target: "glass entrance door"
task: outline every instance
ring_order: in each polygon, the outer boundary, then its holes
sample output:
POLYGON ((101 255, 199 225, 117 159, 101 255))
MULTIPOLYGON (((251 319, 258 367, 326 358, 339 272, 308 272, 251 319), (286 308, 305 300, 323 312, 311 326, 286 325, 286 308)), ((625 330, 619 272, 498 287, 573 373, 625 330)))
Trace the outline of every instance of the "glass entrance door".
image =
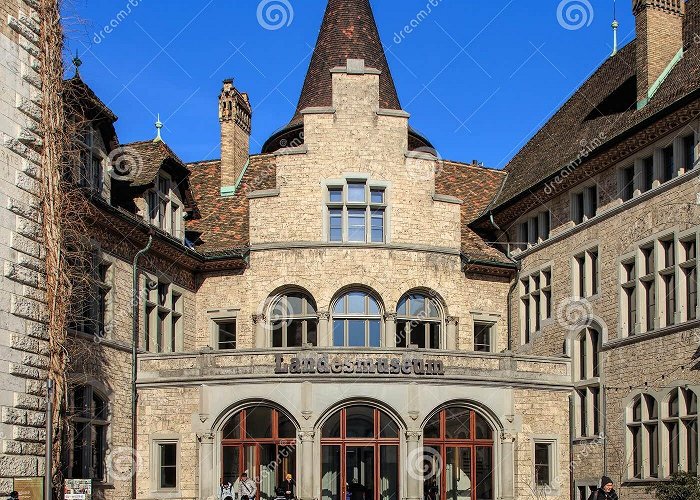
POLYGON ((473 411, 465 408, 451 407, 438 413, 425 424, 424 431, 424 456, 428 457, 424 473, 424 500, 494 500, 493 479, 493 431, 485 419, 473 411))
POLYGON ((321 500, 399 500, 398 480, 399 476, 399 464, 398 455, 399 443, 398 428, 393 420, 381 411, 365 406, 353 406, 339 411, 328 419, 322 428, 321 467, 321 500))

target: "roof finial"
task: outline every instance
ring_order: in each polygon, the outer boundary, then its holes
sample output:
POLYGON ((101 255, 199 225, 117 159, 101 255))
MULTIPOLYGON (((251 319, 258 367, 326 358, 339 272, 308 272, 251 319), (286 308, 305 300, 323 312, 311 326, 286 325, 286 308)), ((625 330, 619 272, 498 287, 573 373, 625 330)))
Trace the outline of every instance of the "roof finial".
POLYGON ((79 71, 80 66, 82 65, 82 61, 79 57, 79 54, 77 48, 76 51, 75 56, 72 60, 73 63, 75 68, 75 77, 79 77, 80 76, 79 71))
POLYGON ((616 16, 616 0, 613 0, 613 20, 612 24, 613 32, 613 49, 611 57, 616 55, 618 51, 618 33, 619 23, 616 16))
POLYGON ((162 142, 161 131, 162 127, 163 129, 163 124, 160 119, 160 115, 158 113, 157 118, 157 120, 155 124, 156 130, 157 128, 157 135, 153 142, 162 142))

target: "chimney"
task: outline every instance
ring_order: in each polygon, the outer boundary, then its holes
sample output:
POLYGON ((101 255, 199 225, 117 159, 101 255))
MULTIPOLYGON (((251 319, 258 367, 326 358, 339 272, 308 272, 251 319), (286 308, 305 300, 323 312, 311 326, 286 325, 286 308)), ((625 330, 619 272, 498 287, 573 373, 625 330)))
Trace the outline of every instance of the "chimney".
POLYGON ((633 0, 633 12, 636 18, 637 52, 637 97, 638 103, 645 104, 649 97, 649 93, 653 85, 663 73, 683 46, 683 17, 685 0, 633 0))
POLYGON ((221 126, 221 193, 233 191, 248 160, 249 156, 252 111, 247 94, 239 92, 233 85, 233 79, 228 79, 223 82, 223 88, 219 98, 219 118, 221 126))

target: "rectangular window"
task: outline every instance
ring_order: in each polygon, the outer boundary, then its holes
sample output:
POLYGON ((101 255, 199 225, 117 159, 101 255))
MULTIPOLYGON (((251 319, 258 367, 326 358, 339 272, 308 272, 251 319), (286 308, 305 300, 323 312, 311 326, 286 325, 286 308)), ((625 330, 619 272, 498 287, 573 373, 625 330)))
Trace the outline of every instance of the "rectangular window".
POLYGON ((386 188, 372 187, 363 182, 350 182, 344 187, 329 187, 327 199, 328 213, 328 241, 333 242, 374 243, 384 243, 386 239, 386 188))
POLYGON ((650 156, 642 161, 642 179, 643 183, 642 188, 642 192, 646 192, 652 189, 655 178, 654 171, 654 165, 653 156, 650 156))
POLYGON ((626 320, 627 324, 625 333, 629 336, 635 334, 637 319, 637 294, 636 265, 634 260, 622 263, 622 283, 623 311, 626 315, 626 320))
POLYGON ((553 458, 553 443, 541 443, 535 442, 535 482, 537 486, 550 486, 552 482, 552 478, 553 466, 552 462, 553 458))
POLYGON ((158 443, 157 447, 158 457, 158 490, 177 489, 177 443, 158 443))
POLYGON ((236 321, 232 318, 227 320, 217 320, 215 323, 217 337, 218 347, 219 350, 229 350, 236 349, 236 321))
POLYGON ((658 425, 654 424, 648 424, 646 427, 648 441, 650 477, 658 477, 659 460, 658 433, 658 425))
POLYGON ((682 243, 683 261, 681 267, 685 283, 685 301, 686 317, 689 321, 697 318, 697 309, 698 305, 697 296, 697 290, 698 286, 697 281, 697 255, 695 238, 682 243))
POLYGON ((662 183, 670 181, 674 176, 675 171, 674 156, 674 148, 673 143, 667 147, 663 149, 662 154, 663 159, 662 172, 662 183))
POLYGON ((695 145, 696 147, 695 138, 695 134, 693 133, 683 138, 683 155, 684 163, 683 168, 687 171, 692 170, 695 166, 696 158, 695 145))
POLYGON ((532 339, 532 334, 541 330, 543 320, 550 319, 552 314, 551 301, 551 269, 548 268, 537 272, 521 280, 521 305, 523 313, 522 320, 522 334, 524 343, 529 343, 532 339))
POLYGON ((474 324, 474 350, 477 352, 492 352, 492 333, 494 326, 493 324, 476 322, 474 324))
POLYGON ((549 239, 551 230, 551 213, 547 210, 531 216, 518 225, 518 247, 524 250, 529 247, 549 239))
POLYGON ((581 298, 587 298, 599 293, 598 248, 589 250, 578 255, 574 259, 575 284, 577 282, 577 287, 576 291, 581 298))
POLYGON ((632 443, 632 466, 634 477, 638 479, 642 479, 643 466, 642 443, 642 436, 641 427, 638 426, 630 427, 632 443))
POLYGON ((635 187, 634 183, 635 177, 635 169, 634 165, 632 165, 622 169, 620 173, 620 188, 619 190, 623 201, 628 201, 632 199, 634 195, 635 187))

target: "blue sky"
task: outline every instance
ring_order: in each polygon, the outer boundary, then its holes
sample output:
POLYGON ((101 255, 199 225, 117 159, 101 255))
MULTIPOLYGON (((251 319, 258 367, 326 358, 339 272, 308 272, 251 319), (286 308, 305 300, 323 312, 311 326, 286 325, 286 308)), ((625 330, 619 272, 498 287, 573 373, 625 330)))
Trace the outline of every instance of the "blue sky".
MULTIPOLYGON (((122 143, 153 138, 157 112, 165 124, 164 139, 185 162, 219 158, 219 129, 216 100, 224 78, 233 77, 239 90, 249 93, 254 108, 251 150, 256 154, 271 133, 287 123, 293 114, 327 0, 72 0, 64 10, 68 50, 80 52, 82 77, 119 117, 116 128, 122 143), (278 5, 286 18, 259 18, 259 8, 278 5)), ((431 140, 443 158, 468 162, 475 159, 500 169, 611 52, 613 0, 371 0, 403 108, 412 114, 411 125, 431 140), (418 14, 431 2, 427 17, 418 14), (407 34, 404 26, 416 26, 407 34)), ((618 1, 621 46, 635 37, 630 0, 618 1)))

